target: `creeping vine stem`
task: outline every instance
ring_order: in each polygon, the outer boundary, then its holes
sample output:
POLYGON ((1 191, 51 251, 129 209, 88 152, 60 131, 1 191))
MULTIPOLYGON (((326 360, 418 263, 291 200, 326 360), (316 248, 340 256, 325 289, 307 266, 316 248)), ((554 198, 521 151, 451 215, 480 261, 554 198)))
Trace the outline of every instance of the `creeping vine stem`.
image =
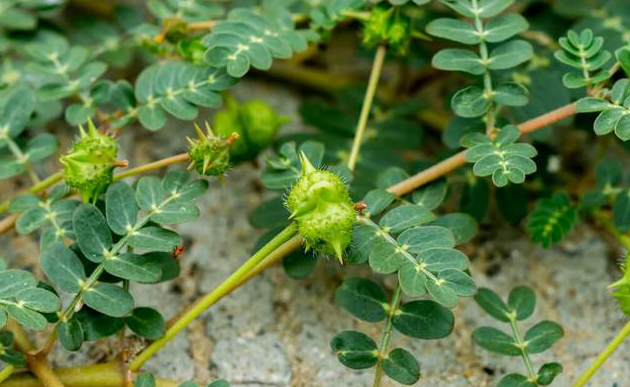
POLYGON ((373 387, 379 387, 382 379, 383 373, 382 363, 387 355, 392 329, 393 327, 392 322, 401 300, 401 288, 399 283, 396 287, 393 298, 389 306, 389 309, 385 327, 379 348, 379 358, 376 366, 373 387))
POLYGON ((604 363, 613 353, 625 340, 630 334, 630 322, 628 322, 619 333, 599 355, 593 364, 590 365, 588 369, 584 372, 572 386, 573 387, 581 387, 585 386, 592 377, 599 369, 604 363))
POLYGON ((367 90, 365 95, 359 120, 354 138, 352 147, 348 163, 348 167, 352 172, 356 165, 358 158, 360 149, 371 110, 378 83, 382 70, 384 61, 387 51, 387 46, 383 44, 378 47, 373 63, 367 90))

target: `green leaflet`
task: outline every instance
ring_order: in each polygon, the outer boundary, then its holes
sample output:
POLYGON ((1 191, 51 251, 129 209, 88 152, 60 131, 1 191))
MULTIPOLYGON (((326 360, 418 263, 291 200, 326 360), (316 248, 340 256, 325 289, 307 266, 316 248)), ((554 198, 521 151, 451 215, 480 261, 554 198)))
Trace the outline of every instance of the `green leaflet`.
POLYGON ((531 159, 538 154, 536 149, 528 144, 516 142, 520 136, 517 126, 509 125, 501 129, 498 135, 492 140, 485 135, 478 133, 472 133, 463 137, 461 141, 462 145, 469 148, 465 155, 466 160, 474 164, 473 170, 476 176, 492 176, 493 183, 500 188, 511 182, 518 184, 523 183, 527 174, 533 174, 536 170, 536 165, 531 159))
POLYGON ((527 344, 527 350, 531 353, 538 353, 543 352, 549 348, 564 335, 563 329, 556 323, 551 321, 542 321, 530 328, 525 334, 524 339, 527 344))
POLYGON ((267 159, 267 163, 268 167, 261 179, 264 186, 269 189, 285 189, 289 187, 299 179, 301 168, 299 154, 304 153, 307 158, 315 168, 319 168, 322 162, 324 155, 324 148, 323 144, 312 141, 306 141, 299 146, 299 149, 294 142, 288 142, 283 144, 279 150, 279 156, 267 159))
POLYGON ((407 351, 401 348, 396 348, 388 353, 387 357, 383 362, 383 371, 392 379, 402 384, 411 385, 417 382, 420 377, 420 366, 414 356, 407 351))
MULTIPOLYGON (((398 272, 398 280, 404 293, 413 296, 419 296, 429 293, 436 301, 445 306, 451 308, 457 305, 460 296, 470 296, 475 293, 476 287, 472 278, 463 272, 468 266, 468 259, 464 253, 454 249, 457 240, 449 229, 438 224, 422 226, 432 214, 420 206, 408 204, 396 207, 383 215, 378 224, 366 218, 361 219, 354 232, 352 254, 353 263, 368 260, 370 266, 374 271, 386 274, 398 272), (400 233, 396 239, 391 233, 400 233)), ((467 229, 467 222, 456 221, 467 229)))
POLYGON ((378 360, 378 350, 375 342, 363 333, 354 331, 345 331, 336 335, 331 341, 330 345, 332 350, 337 356, 340 362, 346 366, 353 369, 361 369, 370 368, 376 364, 378 360))
POLYGON ((30 139, 24 144, 16 142, 25 129, 35 108, 36 96, 29 87, 20 87, 7 91, 7 95, 0 104, 0 149, 7 147, 7 152, 0 156, 0 180, 12 177, 25 172, 32 163, 42 160, 55 152, 59 146, 56 137, 46 133, 37 135, 30 139))
MULTIPOLYGON (((162 64, 157 64, 144 69, 136 81, 135 90, 136 107, 138 118, 142 125, 151 130, 161 129, 166 124, 166 112, 182 120, 192 120, 198 115, 198 106, 205 107, 218 107, 221 102, 221 98, 217 92, 226 89, 236 83, 235 79, 225 73, 224 69, 208 67, 198 67, 182 61, 169 61, 162 64)), ((124 123, 125 119, 119 119, 120 124, 124 123)))
POLYGON ((131 314, 124 319, 125 323, 132 331, 140 336, 150 340, 156 340, 165 335, 166 329, 166 325, 164 319, 160 313, 152 308, 140 307, 133 310, 131 314))
POLYGON ((617 137, 623 141, 630 140, 630 80, 626 78, 617 81, 612 87, 609 100, 599 97, 589 97, 583 98, 577 102, 577 110, 580 112, 598 112, 600 113, 594 123, 594 130, 597 135, 605 135, 614 132, 617 137))
POLYGON ((454 319, 453 313, 448 309, 433 301, 427 300, 412 301, 403 305, 392 320, 394 328, 401 333, 408 336, 425 340, 442 338, 448 336, 453 329, 454 319))
POLYGON ((73 318, 66 322, 61 322, 57 327, 57 333, 60 341, 64 348, 70 351, 76 351, 81 348, 84 341, 84 334, 82 326, 76 318, 73 318))
POLYGON ((112 284, 100 283, 86 290, 83 298, 86 304, 90 307, 108 316, 115 317, 122 317, 128 314, 133 309, 134 303, 133 297, 125 290, 118 286, 112 284))
POLYGON ((73 293, 79 292, 86 278, 85 270, 80 260, 73 251, 64 246, 62 243, 57 242, 50 245, 40 256, 40 264, 46 276, 62 290, 66 292, 73 293))
POLYGON ((388 302, 387 296, 381 287, 377 284, 371 281, 360 278, 349 278, 342 283, 335 293, 335 300, 338 305, 349 312, 354 316, 359 319, 370 322, 377 322, 386 318, 388 302))
POLYGON ((379 227, 386 229, 390 232, 396 234, 408 228, 421 225, 435 219, 435 216, 430 212, 418 206, 412 205, 403 205, 395 208, 384 215, 379 222, 379 227))
POLYGON ((550 385, 557 376, 563 371, 563 367, 558 363, 547 363, 540 367, 538 374, 538 384, 545 386, 550 385))
POLYGON ((135 226, 138 218, 138 206, 135 199, 133 189, 127 184, 122 182, 118 182, 111 185, 106 192, 106 211, 107 221, 109 226, 113 232, 119 235, 124 235, 135 226))
POLYGON ((536 294, 529 288, 524 286, 520 286, 512 289, 508 297, 508 306, 511 311, 515 312, 515 318, 520 321, 529 318, 533 314, 536 303, 536 294))
POLYGON ((562 370, 562 366, 557 363, 548 363, 543 365, 537 374, 534 373, 529 355, 543 352, 548 349, 564 335, 563 329, 553 321, 543 321, 536 324, 527 330, 524 335, 520 331, 518 321, 523 321, 533 314, 536 302, 536 296, 532 290, 524 286, 519 286, 512 289, 509 295, 507 304, 495 293, 491 290, 486 288, 480 288, 474 300, 491 316, 500 321, 510 325, 510 334, 492 327, 480 327, 475 330, 472 337, 475 343, 486 350, 506 356, 522 356, 528 370, 528 376, 512 373, 503 377, 497 386, 504 387, 533 387, 537 385, 549 385, 562 370))
POLYGON ((578 220, 577 209, 572 203, 568 195, 564 192, 557 192, 552 197, 539 200, 534 209, 528 217, 527 224, 527 230, 533 242, 541 243, 545 247, 558 242, 569 233, 578 220))
POLYGON ((509 335, 495 328, 487 327, 476 328, 473 334, 473 339, 476 344, 489 351, 508 356, 517 356, 521 355, 521 351, 516 341, 509 335))
POLYGON ((105 218, 97 207, 91 204, 83 204, 75 210, 73 217, 73 222, 74 228, 77 238, 77 242, 83 254, 89 259, 94 262, 101 262, 112 246, 112 237, 105 218))
POLYGON ((584 29, 579 33, 569 29, 567 36, 559 38, 559 43, 562 48, 554 53, 555 58, 566 65, 573 67, 579 70, 578 72, 566 73, 563 78, 564 85, 568 88, 592 87, 608 79, 611 74, 606 70, 597 71, 603 68, 611 58, 610 52, 602 49, 604 42, 602 37, 595 37, 592 30, 588 29, 584 29))
POLYGON ((181 243, 181 238, 177 233, 160 227, 148 226, 134 232, 128 239, 128 244, 132 247, 140 249, 148 249, 156 251, 171 252, 181 243))
POLYGON ((105 271, 120 278, 143 283, 153 283, 158 282, 162 275, 162 270, 160 264, 149 256, 145 256, 129 253, 122 253, 107 259, 104 263, 105 271))
MULTIPOLYGON (((10 317, 18 323, 28 329, 40 331, 45 330, 47 323, 47 319, 40 313, 50 313, 58 311, 60 306, 60 301, 57 295, 47 290, 37 287, 37 281, 33 275, 28 272, 23 270, 10 269, 0 271, 0 327, 3 327, 7 321, 7 317, 10 317)), ((12 355, 8 354, 6 359, 11 360, 12 355)))
POLYGON ((206 20, 215 19, 222 16, 224 12, 222 7, 216 4, 209 4, 208 2, 194 1, 176 1, 178 2, 168 1, 151 0, 147 2, 148 10, 157 18, 162 19, 181 18, 188 22, 202 21, 206 20))
POLYGON ((204 37, 202 42, 208 49, 205 55, 206 62, 212 67, 225 67, 229 75, 239 78, 246 74, 251 67, 262 70, 266 70, 270 68, 273 58, 288 59, 295 53, 306 49, 307 43, 303 36, 296 31, 293 23, 282 23, 265 14, 259 14, 244 8, 236 8, 229 12, 227 19, 220 22, 213 28, 212 32, 204 37))
POLYGON ((479 45, 478 51, 466 49, 448 48, 440 51, 432 58, 432 65, 436 68, 449 71, 459 71, 478 76, 483 75, 483 87, 471 85, 459 90, 451 100, 451 107, 458 116, 468 118, 479 117, 489 112, 494 115, 495 111, 489 111, 493 104, 511 106, 524 106, 529 102, 528 93, 524 86, 516 83, 503 83, 496 85, 492 77, 492 71, 512 69, 530 60, 533 55, 533 47, 527 41, 511 38, 528 29, 529 25, 526 19, 517 14, 499 15, 514 1, 510 0, 482 0, 469 2, 465 0, 439 0, 470 21, 452 18, 441 18, 433 20, 427 24, 426 31, 431 35, 468 45, 479 45), (490 50, 488 43, 495 44, 490 50))

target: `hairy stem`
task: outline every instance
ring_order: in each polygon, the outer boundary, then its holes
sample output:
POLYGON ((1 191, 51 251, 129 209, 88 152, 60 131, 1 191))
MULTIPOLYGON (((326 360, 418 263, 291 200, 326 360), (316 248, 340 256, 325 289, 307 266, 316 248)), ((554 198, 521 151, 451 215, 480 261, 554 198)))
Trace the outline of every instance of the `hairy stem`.
POLYGON ((200 315, 223 296, 229 293, 242 284, 249 272, 253 269, 275 250, 294 237, 298 231, 296 225, 292 223, 264 246, 231 275, 213 290, 194 303, 190 309, 178 317, 172 326, 169 327, 164 337, 157 340, 138 355, 130 365, 130 370, 135 371, 139 370, 141 366, 200 315))
POLYGON ((599 369, 603 364, 613 353, 625 340, 630 334, 630 322, 628 322, 619 333, 599 355, 595 361, 578 379, 571 387, 584 387, 587 383, 599 369))
POLYGON ((400 304, 401 298, 401 288, 398 283, 395 290, 394 295, 390 304, 390 308, 386 322, 385 328, 379 347, 379 359, 376 365, 375 374, 373 382, 373 387, 379 387, 381 382, 383 373, 382 364, 383 360, 387 357, 387 354, 393 326, 392 325, 393 318, 400 304))
POLYGON ((378 84, 382 70, 387 50, 386 45, 380 45, 375 55, 367 89, 364 99, 361 112, 348 162, 348 167, 352 172, 356 165, 366 128, 378 84))

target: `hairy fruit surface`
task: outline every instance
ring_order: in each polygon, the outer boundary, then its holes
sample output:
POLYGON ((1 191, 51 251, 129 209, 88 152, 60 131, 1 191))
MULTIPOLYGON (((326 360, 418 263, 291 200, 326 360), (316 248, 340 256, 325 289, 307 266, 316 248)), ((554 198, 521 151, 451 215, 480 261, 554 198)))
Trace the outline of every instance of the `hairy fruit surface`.
POLYGON ((191 162, 188 168, 189 170, 194 168, 199 174, 209 176, 219 176, 225 173, 230 167, 230 159, 229 150, 235 140, 239 138, 239 134, 233 133, 226 139, 215 135, 208 124, 206 123, 207 134, 205 134, 196 124, 195 127, 199 138, 195 140, 188 138, 190 145, 189 152, 188 152, 191 162))
POLYGON ((67 185, 77 189, 86 202, 102 193, 110 185, 113 180, 113 170, 116 165, 117 145, 115 139, 98 131, 91 120, 89 120, 87 134, 82 126, 80 126, 80 137, 73 145, 69 152, 60 158, 63 168, 63 176, 67 185))
POLYGON ((344 250, 348 247, 352 239, 352 232, 356 217, 356 213, 346 185, 339 176, 329 171, 318 170, 313 167, 303 153, 300 157, 302 164, 302 172, 301 176, 289 193, 285 203, 291 214, 291 218, 297 222, 299 234, 305 239, 307 249, 313 249, 327 255, 334 255, 342 262, 344 250))

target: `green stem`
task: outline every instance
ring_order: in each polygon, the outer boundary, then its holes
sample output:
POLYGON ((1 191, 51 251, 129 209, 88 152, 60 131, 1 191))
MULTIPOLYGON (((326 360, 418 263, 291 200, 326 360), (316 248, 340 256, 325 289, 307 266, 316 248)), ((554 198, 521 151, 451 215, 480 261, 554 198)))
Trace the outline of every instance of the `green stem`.
POLYGON ((114 181, 118 181, 128 177, 148 172, 154 170, 162 168, 173 164, 185 162, 190 160, 190 159, 187 153, 180 154, 163 159, 150 163, 142 165, 138 167, 126 170, 115 175, 114 177, 114 181))
POLYGON ((534 369, 530 358, 526 348, 525 344, 522 339, 520 331, 516 323, 516 314, 509 315, 510 320, 510 324, 515 340, 520 348, 522 358, 527 369, 528 374, 531 381, 537 381, 537 374, 534 369))
POLYGON ((376 91, 382 70, 387 50, 386 45, 380 45, 375 55, 368 85, 354 139, 348 163, 348 168, 352 171, 354 170, 362 143, 373 102, 376 91))
POLYGON ((11 365, 10 365, 6 367, 0 372, 0 384, 6 380, 15 370, 15 367, 11 365))
POLYGON ((586 385, 586 384, 598 370, 603 364, 612 354, 624 341, 630 334, 630 322, 628 322, 620 332, 599 355, 595 361, 578 379, 571 387, 582 387, 586 385))
POLYGON ((392 322, 401 301, 401 289, 400 285, 397 285, 391 302, 388 316, 386 322, 386 324, 379 348, 379 359, 376 366, 374 379, 373 383, 373 387, 379 387, 381 382, 383 373, 382 364, 383 360, 386 358, 392 331, 392 322))
POLYGON ((238 269, 214 289, 196 302, 192 306, 188 311, 179 316, 172 326, 167 330, 165 336, 155 341, 148 347, 138 355, 130 365, 129 369, 134 372, 140 369, 140 367, 193 321, 217 301, 243 283, 243 279, 247 277, 249 272, 253 269, 275 250, 294 237, 297 232, 296 224, 292 223, 259 250, 238 269))
MULTIPOLYGON (((57 172, 44 180, 36 184, 23 193, 29 193, 36 194, 41 192, 62 180, 63 177, 62 172, 57 172)), ((10 199, 6 200, 0 204, 0 216, 8 211, 10 204, 10 199)))
POLYGON ((618 231, 613 223, 609 217, 605 213, 600 210, 593 212, 593 215, 610 234, 615 237, 622 246, 630 251, 630 236, 623 234, 618 231))
MULTIPOLYGON (((475 27, 481 38, 481 42, 479 44, 480 57, 485 69, 483 76, 484 91, 485 97, 491 100, 493 92, 492 80, 491 75, 487 67, 487 64, 489 60, 489 56, 487 44, 484 40, 484 28, 482 19, 475 13, 475 27)), ((492 136, 495 124, 495 111, 492 102, 486 114, 486 132, 488 136, 492 136)), ((472 5, 474 9, 478 9, 478 5, 477 0, 472 0, 472 5)))
POLYGON ((346 11, 342 11, 342 15, 348 18, 350 18, 362 21, 368 21, 370 17, 370 12, 366 11, 356 11, 344 10, 346 11))
POLYGON ((7 145, 11 152, 18 161, 19 163, 23 165, 33 184, 38 184, 41 182, 39 178, 35 173, 32 168, 29 162, 28 158, 22 151, 19 147, 8 134, 4 134, 1 138, 5 141, 7 145))

